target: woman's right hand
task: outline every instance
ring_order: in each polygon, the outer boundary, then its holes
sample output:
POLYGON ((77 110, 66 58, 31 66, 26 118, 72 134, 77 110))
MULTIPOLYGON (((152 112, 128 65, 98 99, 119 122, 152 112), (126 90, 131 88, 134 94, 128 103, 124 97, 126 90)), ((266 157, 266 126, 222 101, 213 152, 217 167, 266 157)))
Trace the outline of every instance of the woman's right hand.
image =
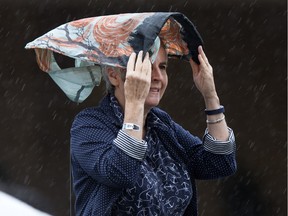
POLYGON ((136 54, 132 53, 127 64, 127 68, 126 77, 124 85, 125 103, 139 103, 144 105, 147 96, 149 92, 151 81, 151 71, 152 66, 150 61, 148 52, 147 52, 143 61, 142 62, 143 56, 143 51, 139 51, 136 61, 136 54))

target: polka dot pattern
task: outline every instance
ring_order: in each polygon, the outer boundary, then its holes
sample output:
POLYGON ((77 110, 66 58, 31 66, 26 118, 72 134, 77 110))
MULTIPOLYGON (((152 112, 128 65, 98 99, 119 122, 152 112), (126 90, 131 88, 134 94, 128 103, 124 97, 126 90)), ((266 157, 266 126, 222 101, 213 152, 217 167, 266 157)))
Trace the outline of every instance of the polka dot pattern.
MULTIPOLYGON (((112 215, 111 210, 113 205, 120 196, 123 190, 133 187, 136 183, 138 178, 141 173, 141 168, 145 160, 141 161, 130 156, 113 143, 122 127, 123 121, 123 113, 117 101, 113 95, 107 95, 102 101, 98 107, 88 108, 82 111, 76 116, 71 129, 71 160, 72 166, 73 186, 76 197, 76 215, 112 215)), ((209 151, 205 150, 203 143, 200 139, 192 135, 172 120, 168 114, 157 108, 153 108, 149 114, 156 116, 160 124, 153 128, 153 133, 156 133, 159 140, 163 145, 173 160, 180 164, 185 164, 190 178, 192 190, 192 197, 184 215, 197 215, 197 201, 195 179, 213 179, 230 175, 236 171, 235 152, 227 154, 219 154, 210 149, 209 151)), ((234 135, 230 143, 228 141, 226 145, 233 145, 234 135)))

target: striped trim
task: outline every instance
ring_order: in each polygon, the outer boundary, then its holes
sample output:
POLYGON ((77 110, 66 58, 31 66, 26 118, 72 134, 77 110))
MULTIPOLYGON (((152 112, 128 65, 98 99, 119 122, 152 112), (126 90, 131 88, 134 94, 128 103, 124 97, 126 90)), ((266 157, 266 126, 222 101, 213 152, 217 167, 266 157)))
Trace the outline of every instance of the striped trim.
POLYGON ((223 154, 227 155, 232 153, 235 152, 236 148, 235 137, 232 129, 230 128, 228 128, 229 133, 229 137, 228 141, 221 141, 217 140, 212 136, 209 134, 208 129, 206 129, 203 141, 204 145, 204 149, 212 153, 219 154, 223 154))
POLYGON ((144 157, 147 149, 147 142, 143 140, 141 140, 141 141, 134 138, 129 135, 122 130, 121 129, 118 133, 117 137, 114 140, 114 144, 119 148, 125 152, 125 153, 133 158, 140 160, 143 160, 144 157))

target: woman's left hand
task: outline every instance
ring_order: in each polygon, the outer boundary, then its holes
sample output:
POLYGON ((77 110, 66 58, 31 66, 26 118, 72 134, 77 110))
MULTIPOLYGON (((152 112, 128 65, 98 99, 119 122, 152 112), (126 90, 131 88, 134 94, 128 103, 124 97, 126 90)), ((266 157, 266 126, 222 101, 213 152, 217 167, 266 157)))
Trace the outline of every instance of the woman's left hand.
MULTIPOLYGON (((195 63, 191 58, 190 62, 193 72, 193 79, 196 86, 199 91, 200 91, 204 98, 206 109, 210 110, 219 109, 220 103, 216 90, 213 75, 213 70, 201 46, 198 46, 198 53, 199 51, 198 57, 200 64, 195 63)), ((229 133, 225 119, 220 122, 216 124, 206 124, 210 135, 212 135, 215 139, 223 141, 227 141, 228 139, 229 133)), ((219 114, 211 115, 207 115, 207 119, 211 121, 215 121, 217 119, 223 118, 223 114, 221 113, 219 114)))
POLYGON ((198 57, 200 64, 200 66, 191 59, 190 60, 190 64, 192 68, 193 74, 193 79, 195 84, 197 88, 201 93, 205 100, 209 100, 211 98, 217 97, 213 75, 213 69, 208 60, 203 50, 202 46, 198 46, 198 53, 199 51, 198 57))

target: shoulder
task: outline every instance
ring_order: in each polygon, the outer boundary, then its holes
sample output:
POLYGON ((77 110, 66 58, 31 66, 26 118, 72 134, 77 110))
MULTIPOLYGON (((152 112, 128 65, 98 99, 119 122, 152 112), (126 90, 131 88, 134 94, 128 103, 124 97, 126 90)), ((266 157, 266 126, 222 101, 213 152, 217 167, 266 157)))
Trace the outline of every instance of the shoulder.
POLYGON ((111 113, 113 112, 109 104, 106 100, 106 98, 104 98, 99 104, 98 106, 93 107, 89 107, 82 110, 75 116, 73 123, 73 125, 77 124, 81 123, 80 124, 92 122, 96 124, 96 123, 100 121, 102 122, 106 122, 110 120, 111 117, 112 119, 112 115, 111 113))
POLYGON ((82 122, 88 120, 95 120, 100 119, 104 117, 105 117, 105 113, 101 108, 97 107, 90 107, 82 110, 76 115, 74 119, 74 123, 77 122, 82 122))
POLYGON ((78 113, 75 117, 75 120, 78 119, 85 117, 90 117, 92 118, 98 116, 99 114, 101 115, 103 113, 101 108, 98 106, 96 107, 91 107, 85 108, 78 113))

